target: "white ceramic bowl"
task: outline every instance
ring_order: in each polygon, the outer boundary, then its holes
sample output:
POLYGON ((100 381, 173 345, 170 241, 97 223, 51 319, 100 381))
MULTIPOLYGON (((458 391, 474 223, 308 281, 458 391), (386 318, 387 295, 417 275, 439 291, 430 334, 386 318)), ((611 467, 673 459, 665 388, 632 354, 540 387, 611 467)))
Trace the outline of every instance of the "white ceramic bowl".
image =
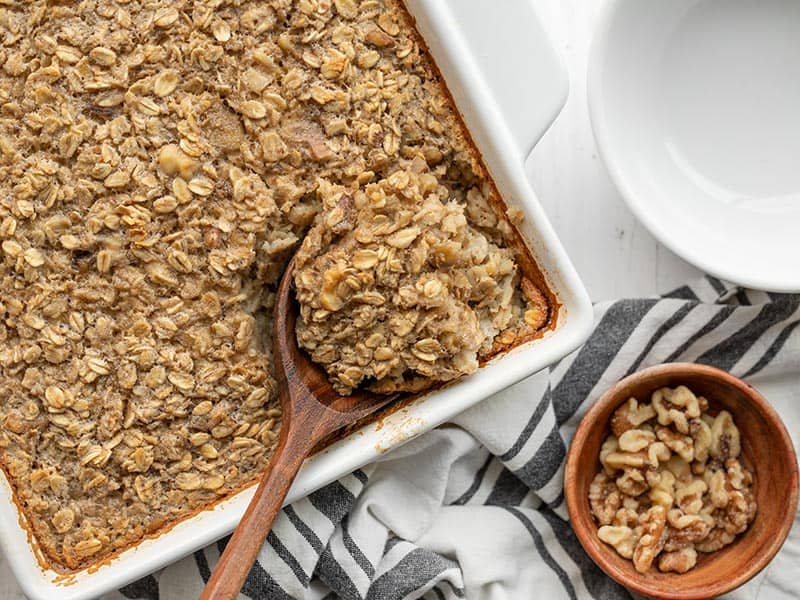
MULTIPOLYGON (((424 397, 384 419, 380 427, 370 424, 307 460, 287 498, 289 503, 373 460, 392 449, 446 421, 485 398, 558 360, 583 342, 591 329, 592 313, 589 299, 530 187, 523 166, 527 154, 561 109, 567 94, 567 77, 530 5, 530 0, 503 0, 504 10, 487 10, 486 0, 407 0, 410 7, 506 203, 524 210, 525 218, 521 231, 562 305, 558 327, 542 339, 528 343, 497 359, 464 381, 424 397)), ((33 600, 80 600, 93 598, 163 567, 233 531, 252 495, 252 488, 181 523, 155 539, 148 539, 93 571, 83 571, 66 578, 40 568, 11 498, 8 482, 0 474, 0 546, 26 595, 33 600)))
POLYGON ((609 0, 604 10, 590 57, 588 84, 590 113, 598 145, 613 179, 634 213, 662 243, 691 263, 715 276, 754 288, 785 292, 800 292, 800 1, 788 0, 609 0))

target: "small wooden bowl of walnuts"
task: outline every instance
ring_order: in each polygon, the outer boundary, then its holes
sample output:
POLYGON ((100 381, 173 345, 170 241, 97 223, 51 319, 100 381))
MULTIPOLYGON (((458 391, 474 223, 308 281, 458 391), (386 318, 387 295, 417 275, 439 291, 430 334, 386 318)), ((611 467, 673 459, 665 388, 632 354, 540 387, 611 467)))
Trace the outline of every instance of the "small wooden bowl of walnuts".
POLYGON ((570 445, 565 472, 565 496, 573 528, 584 549, 605 572, 626 588, 653 598, 686 600, 716 597, 742 585, 764 568, 780 549, 792 526, 798 500, 798 465, 792 442, 778 414, 757 391, 733 375, 706 365, 675 363, 652 367, 629 376, 607 391, 584 416, 570 445))

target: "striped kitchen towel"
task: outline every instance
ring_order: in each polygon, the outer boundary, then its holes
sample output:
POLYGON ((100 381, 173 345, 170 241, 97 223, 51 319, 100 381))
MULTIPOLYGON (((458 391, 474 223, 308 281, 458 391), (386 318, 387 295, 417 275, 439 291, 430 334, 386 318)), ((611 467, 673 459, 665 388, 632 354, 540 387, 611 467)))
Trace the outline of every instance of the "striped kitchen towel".
MULTIPOLYGON (((661 362, 688 361, 715 365, 747 379, 770 399, 784 419, 797 446, 800 429, 800 296, 776 295, 738 289, 709 277, 659 298, 624 300, 596 305, 596 329, 585 345, 556 365, 487 400, 448 424, 402 447, 378 463, 365 467, 286 508, 280 515, 242 592, 248 597, 260 599, 429 599, 628 598, 628 593, 604 575, 583 552, 569 525, 562 488, 563 465, 569 441, 584 411, 613 383, 636 370, 661 362)), ((160 600, 197 597, 219 556, 224 540, 109 596, 160 600)), ((737 598, 800 598, 800 579, 792 576, 800 562, 800 526, 796 525, 781 553, 763 573, 731 596, 737 598)))

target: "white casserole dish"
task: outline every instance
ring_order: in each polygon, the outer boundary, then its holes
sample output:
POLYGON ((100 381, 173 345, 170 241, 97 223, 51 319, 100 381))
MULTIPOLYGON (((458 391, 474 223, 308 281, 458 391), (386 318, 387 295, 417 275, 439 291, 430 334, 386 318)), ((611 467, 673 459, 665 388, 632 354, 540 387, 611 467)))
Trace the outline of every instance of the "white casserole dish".
MULTIPOLYGON (((563 107, 568 91, 567 77, 528 0, 503 0, 501 10, 487 0, 408 0, 408 5, 446 81, 505 202, 522 209, 526 217, 521 231, 561 305, 557 328, 538 340, 529 342, 497 358, 468 379, 425 396, 384 419, 380 426, 368 425, 307 460, 287 498, 288 504, 446 421, 476 403, 560 359, 584 341, 592 324, 591 305, 584 289, 530 187, 523 166, 529 152, 563 107)), ((0 474, 0 548, 26 595, 33 600, 76 600, 93 598, 144 576, 232 532, 251 498, 252 489, 246 490, 210 510, 199 513, 156 538, 146 540, 99 567, 66 576, 41 568, 13 500, 7 480, 0 474)))

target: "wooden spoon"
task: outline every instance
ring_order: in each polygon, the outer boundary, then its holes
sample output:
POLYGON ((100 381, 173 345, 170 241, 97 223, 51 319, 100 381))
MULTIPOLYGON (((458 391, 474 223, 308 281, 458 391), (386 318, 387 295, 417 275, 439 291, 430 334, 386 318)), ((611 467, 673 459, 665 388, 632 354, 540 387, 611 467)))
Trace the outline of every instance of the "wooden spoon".
POLYGON ((236 598, 282 505, 288 491, 305 458, 310 454, 317 443, 329 435, 374 413, 396 399, 398 395, 378 395, 357 389, 351 396, 341 396, 333 390, 323 370, 298 348, 295 332, 298 309, 291 293, 295 261, 294 257, 283 275, 277 294, 273 316, 273 355, 282 411, 282 420, 278 446, 246 512, 226 547, 200 598, 205 599, 226 600, 236 598))

